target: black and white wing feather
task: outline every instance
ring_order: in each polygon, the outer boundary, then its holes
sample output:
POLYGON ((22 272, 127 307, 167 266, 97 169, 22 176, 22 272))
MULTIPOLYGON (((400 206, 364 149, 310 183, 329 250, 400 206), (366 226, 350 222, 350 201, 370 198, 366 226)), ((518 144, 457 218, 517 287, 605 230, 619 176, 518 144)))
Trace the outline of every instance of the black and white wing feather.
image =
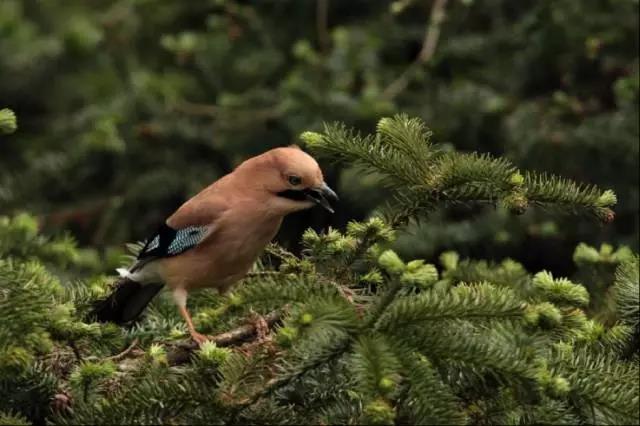
POLYGON ((137 260, 128 272, 133 273, 149 262, 157 259, 175 256, 197 246, 209 233, 212 227, 210 226, 190 226, 180 229, 175 229, 165 224, 163 224, 146 242, 144 246, 137 256, 137 260))
POLYGON ((194 247, 200 243, 209 232, 211 226, 190 226, 180 229, 173 229, 164 223, 155 234, 147 240, 146 244, 138 255, 138 260, 142 260, 150 257, 157 258, 174 256, 182 253, 194 247))

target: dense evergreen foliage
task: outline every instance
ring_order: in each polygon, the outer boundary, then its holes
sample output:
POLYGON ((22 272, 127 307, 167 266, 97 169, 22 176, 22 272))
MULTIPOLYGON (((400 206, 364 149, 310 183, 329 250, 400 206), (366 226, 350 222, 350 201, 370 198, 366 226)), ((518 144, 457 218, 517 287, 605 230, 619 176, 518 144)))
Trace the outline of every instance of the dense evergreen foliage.
POLYGON ((640 424, 639 149, 638 0, 499 0, 205 1, 129 0, 66 1, 4 0, 0 2, 0 424, 249 424, 640 424), (247 278, 225 297, 204 289, 188 299, 198 329, 214 337, 201 347, 192 342, 171 298, 161 293, 139 322, 129 327, 95 323, 88 317, 92 304, 113 289, 115 268, 127 264, 143 238, 181 202, 249 156, 294 142, 317 157, 341 199, 334 217, 315 209, 292 216, 247 278))
MULTIPOLYGON (((270 148, 296 142, 301 131, 322 129, 323 122, 340 121, 368 134, 380 118, 400 112, 424 119, 439 140, 460 150, 486 152, 507 157, 518 167, 559 175, 613 189, 619 197, 616 222, 602 229, 564 218, 533 212, 515 220, 501 209, 441 208, 397 243, 402 254, 435 259, 441 251, 454 249, 468 256, 515 257, 534 269, 549 267, 571 274, 571 249, 578 243, 619 242, 638 249, 638 3, 634 0, 539 1, 477 0, 259 1, 208 0, 196 2, 121 0, 42 2, 34 0, 4 0, 0 7, 0 108, 11 107, 21 119, 20 136, 2 137, 0 164, 0 208, 5 214, 27 209, 37 214, 49 229, 73 229, 82 244, 108 246, 143 237, 186 198, 233 167, 240 160, 270 148)), ((332 225, 342 228, 350 219, 362 219, 387 196, 347 165, 329 172, 330 183, 343 197, 332 225)), ((325 215, 309 211, 289 221, 280 240, 291 247, 311 222, 317 230, 329 223, 325 215)))
POLYGON ((186 330, 170 299, 155 300, 143 321, 128 330, 85 320, 92 301, 105 295, 114 279, 101 276, 77 281, 55 271, 67 264, 79 269, 92 267, 91 252, 78 250, 70 239, 50 240, 38 235, 36 221, 27 215, 1 219, 2 261, 0 265, 0 342, 0 411, 4 422, 50 422, 62 424, 131 423, 424 423, 632 423, 638 421, 638 291, 638 257, 627 248, 578 246, 573 259, 590 279, 587 285, 543 271, 530 275, 521 264, 509 258, 499 263, 461 259, 457 252, 443 252, 438 266, 419 259, 404 261, 390 247, 400 226, 431 211, 436 203, 502 203, 519 214, 529 205, 542 204, 590 214, 605 222, 610 221, 615 194, 555 177, 519 172, 505 160, 448 151, 430 143, 428 131, 421 121, 402 116, 381 119, 376 135, 361 136, 341 125, 328 125, 323 133, 306 132, 301 137, 311 151, 351 161, 380 177, 397 196, 381 215, 362 222, 350 222, 345 231, 305 232, 299 257, 274 244, 244 283, 225 299, 203 290, 192 302, 197 326, 215 336, 200 348, 185 340, 186 330), (265 315, 273 331, 245 325, 258 314, 265 315))

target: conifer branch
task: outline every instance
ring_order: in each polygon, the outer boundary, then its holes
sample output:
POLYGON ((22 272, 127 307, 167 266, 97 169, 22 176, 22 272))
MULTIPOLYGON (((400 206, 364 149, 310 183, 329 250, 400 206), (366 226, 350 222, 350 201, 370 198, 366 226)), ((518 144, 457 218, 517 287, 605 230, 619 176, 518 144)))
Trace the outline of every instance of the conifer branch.
POLYGON ((262 399, 271 395, 277 390, 287 385, 320 366, 328 363, 343 355, 349 348, 352 341, 345 336, 336 339, 334 335, 331 341, 324 346, 317 347, 313 357, 308 358, 294 370, 278 376, 269 380, 262 388, 247 399, 237 404, 234 408, 230 417, 231 423, 246 409, 252 406, 262 399))
POLYGON ((378 329, 383 330, 396 330, 408 326, 419 326, 422 322, 429 321, 459 319, 478 320, 494 318, 516 318, 522 316, 527 305, 511 289, 495 287, 487 283, 482 283, 475 285, 459 285, 445 293, 432 290, 413 297, 407 296, 397 299, 388 309, 378 323, 378 329))
POLYGON ((399 115, 392 118, 384 118, 379 121, 375 135, 363 136, 339 124, 327 124, 323 134, 306 132, 300 135, 310 149, 320 155, 358 166, 368 173, 374 173, 381 176, 384 183, 398 194, 397 208, 402 212, 397 219, 430 212, 436 204, 483 203, 501 204, 514 213, 521 214, 531 205, 560 208, 564 211, 576 212, 583 211, 589 212, 605 223, 612 221, 614 215, 610 207, 616 204, 616 196, 611 190, 603 191, 594 186, 583 186, 564 178, 543 174, 527 173, 523 176, 509 161, 483 154, 446 153, 429 142, 431 134, 422 121, 399 115), (406 202, 407 197, 413 199, 411 203, 406 202))
MULTIPOLYGON (((241 326, 229 331, 215 335, 209 340, 219 346, 227 346, 234 345, 240 342, 243 342, 256 336, 256 326, 253 324, 246 324, 248 325, 241 326)), ((282 311, 273 311, 263 316, 264 321, 265 320, 269 327, 273 327, 282 317, 282 311)))
POLYGON ((612 289, 617 311, 619 312, 622 320, 637 330, 640 330, 640 280, 639 278, 640 258, 636 255, 632 260, 621 263, 616 270, 615 281, 614 285, 612 289))
POLYGON ((468 420, 462 407, 462 403, 455 395, 452 389, 443 382, 427 359, 413 354, 405 359, 406 369, 410 371, 407 397, 402 404, 402 409, 407 411, 414 424, 465 424, 468 420))
MULTIPOLYGON (((218 346, 223 347, 233 346, 249 342, 257 337, 256 324, 246 324, 208 338, 208 340, 218 346)), ((171 365, 175 365, 182 364, 188 361, 194 351, 198 349, 200 345, 190 340, 172 345, 174 348, 168 355, 168 360, 171 365)), ((269 327, 274 327, 282 318, 283 314, 281 310, 273 311, 263 316, 263 318, 269 327)))

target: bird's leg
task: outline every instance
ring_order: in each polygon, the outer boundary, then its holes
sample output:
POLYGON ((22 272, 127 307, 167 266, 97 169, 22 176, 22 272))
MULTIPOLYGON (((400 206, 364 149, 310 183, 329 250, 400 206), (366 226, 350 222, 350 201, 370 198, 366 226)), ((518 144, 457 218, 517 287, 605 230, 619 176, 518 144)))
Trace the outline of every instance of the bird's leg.
POLYGON ((187 293, 185 289, 179 288, 173 291, 173 297, 175 301, 179 308, 180 313, 183 318, 187 324, 188 330, 193 340, 199 344, 201 344, 210 339, 209 337, 200 333, 196 331, 191 317, 186 307, 187 293))
POLYGON ((210 339, 209 337, 196 331, 192 321, 189 313, 186 307, 180 307, 180 312, 182 316, 185 320, 190 334, 193 340, 199 344, 201 344, 210 339))

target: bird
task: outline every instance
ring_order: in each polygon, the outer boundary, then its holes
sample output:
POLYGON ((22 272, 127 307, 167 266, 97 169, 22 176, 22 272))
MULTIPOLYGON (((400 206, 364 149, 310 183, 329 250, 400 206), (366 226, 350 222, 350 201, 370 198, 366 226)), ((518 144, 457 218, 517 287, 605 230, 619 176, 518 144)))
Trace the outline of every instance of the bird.
POLYGON ((130 323, 137 319, 153 298, 165 287, 169 289, 193 340, 200 344, 208 340, 207 336, 196 331, 187 306, 187 298, 190 291, 203 288, 216 288, 222 295, 244 277, 265 248, 276 235, 285 215, 318 205, 333 214, 332 202, 338 202, 338 196, 325 182, 321 168, 313 157, 295 145, 272 149, 242 162, 231 172, 218 179, 182 204, 146 241, 131 266, 117 270, 120 276, 112 293, 94 305, 92 317, 99 322, 130 323))

